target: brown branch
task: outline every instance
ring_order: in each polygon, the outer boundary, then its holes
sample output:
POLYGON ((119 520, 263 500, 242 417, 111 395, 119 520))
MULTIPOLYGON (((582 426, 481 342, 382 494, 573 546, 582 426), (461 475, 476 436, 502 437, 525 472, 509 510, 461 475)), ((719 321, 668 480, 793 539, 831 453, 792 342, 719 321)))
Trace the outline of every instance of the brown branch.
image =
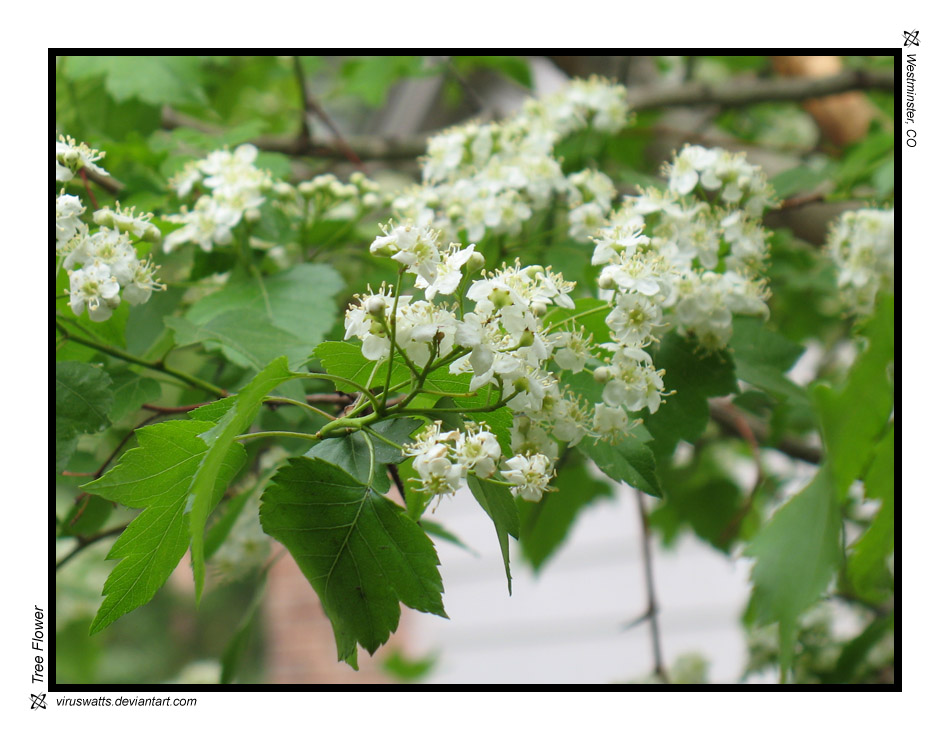
POLYGON ((653 87, 631 88, 626 99, 634 112, 676 106, 716 105, 722 107, 734 107, 764 102, 802 101, 848 91, 876 89, 894 92, 894 73, 883 71, 853 70, 842 74, 820 78, 773 78, 736 81, 712 84, 689 82, 673 88, 653 87))
POLYGON ((710 416, 725 434, 748 440, 748 431, 752 434, 759 445, 776 449, 791 457, 813 464, 820 464, 822 457, 822 449, 793 438, 784 438, 774 443, 769 440, 769 431, 767 425, 759 419, 739 414, 738 410, 729 401, 713 399, 709 403, 710 416), (737 414, 741 420, 741 424, 737 419, 737 414))
MULTIPOLYGON (((716 105, 723 107, 733 107, 762 102, 807 100, 851 90, 876 89, 894 91, 893 76, 887 72, 855 70, 835 76, 815 79, 799 78, 776 78, 735 81, 713 84, 689 82, 673 88, 653 87, 634 87, 629 90, 628 101, 633 112, 678 106, 716 105)), ((429 133, 402 137, 387 137, 375 135, 350 135, 345 142, 351 152, 362 161, 412 159, 424 154, 429 133)), ((261 150, 278 152, 294 156, 306 155, 333 158, 349 158, 337 138, 304 137, 296 136, 262 136, 250 141, 261 150)), ((220 133, 220 128, 165 107, 162 114, 162 125, 170 129, 185 125, 209 133, 220 133)))
POLYGON ((633 489, 637 503, 641 530, 642 553, 647 594, 647 608, 644 614, 639 620, 635 620, 634 624, 641 622, 645 619, 649 620, 654 667, 653 673, 664 683, 669 683, 669 677, 663 662, 659 630, 658 607, 653 569, 652 550, 650 540, 651 532, 644 498, 645 494, 640 489, 633 489))
POLYGON ((89 180, 108 192, 114 194, 124 189, 125 185, 120 181, 109 175, 103 175, 90 171, 86 171, 85 175, 89 180))
POLYGON ((105 538, 119 534, 125 530, 127 525, 124 524, 90 536, 81 536, 77 537, 77 546, 55 564, 56 569, 60 568, 85 548, 105 538))
POLYGON ((333 121, 309 90, 300 57, 296 55, 292 57, 295 75, 301 95, 302 107, 302 117, 301 136, 309 143, 311 136, 308 119, 308 114, 313 113, 324 123, 334 136, 334 144, 345 157, 360 170, 365 172, 365 166, 359 156, 350 146, 333 121))

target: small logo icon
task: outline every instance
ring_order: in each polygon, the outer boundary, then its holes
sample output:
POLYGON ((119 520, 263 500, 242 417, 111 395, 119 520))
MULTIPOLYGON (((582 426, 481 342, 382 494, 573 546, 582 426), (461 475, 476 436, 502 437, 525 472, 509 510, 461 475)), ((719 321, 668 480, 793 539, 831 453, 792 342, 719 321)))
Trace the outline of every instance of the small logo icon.
POLYGON ((47 694, 45 693, 38 694, 40 695, 31 694, 32 703, 31 708, 33 710, 40 708, 45 709, 47 708, 45 701, 47 694))
POLYGON ((919 46, 918 36, 919 32, 918 30, 914 30, 910 32, 904 31, 903 33, 905 40, 903 46, 906 47, 911 46, 909 45, 919 46))

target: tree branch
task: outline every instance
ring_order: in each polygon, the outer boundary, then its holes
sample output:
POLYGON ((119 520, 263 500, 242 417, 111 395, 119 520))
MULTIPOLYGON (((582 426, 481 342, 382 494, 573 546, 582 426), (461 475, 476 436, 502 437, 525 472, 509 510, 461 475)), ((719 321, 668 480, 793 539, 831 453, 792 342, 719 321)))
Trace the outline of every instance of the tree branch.
POLYGON ((324 123, 334 136, 334 144, 341 154, 360 170, 365 172, 365 166, 359 156, 350 146, 342 134, 316 98, 310 93, 300 57, 295 55, 293 59, 294 72, 300 91, 302 103, 302 118, 301 135, 307 143, 311 141, 311 135, 308 118, 308 113, 313 113, 324 123))
POLYGON ((647 592, 647 608, 643 616, 636 620, 634 624, 641 622, 645 619, 649 620, 654 667, 653 673, 664 683, 669 683, 669 677, 663 661, 661 647, 658 616, 658 605, 653 571, 652 550, 650 540, 651 535, 647 511, 643 492, 638 489, 633 489, 637 503, 642 536, 641 540, 645 579, 647 592))
MULTIPOLYGON (((771 78, 710 84, 690 82, 673 88, 649 87, 632 88, 628 94, 628 102, 633 112, 678 106, 715 105, 723 107, 733 107, 763 102, 800 101, 855 90, 876 89, 894 91, 893 75, 879 71, 854 70, 835 76, 815 79, 801 78, 771 78)), ((374 135, 350 135, 345 142, 350 155, 340 146, 340 137, 261 136, 251 141, 261 150, 278 152, 295 156, 303 155, 350 159, 353 154, 361 161, 411 159, 424 154, 427 140, 431 133, 401 137, 386 137, 374 135)), ((187 126, 208 133, 219 133, 220 129, 206 122, 186 116, 166 107, 161 115, 164 128, 187 126)), ((312 111, 319 115, 318 106, 312 111)))
POLYGON ((715 421, 722 431, 728 435, 748 440, 748 432, 752 433, 760 446, 770 447, 778 450, 791 457, 813 464, 820 464, 822 457, 822 450, 809 444, 793 438, 784 438, 775 443, 771 442, 768 427, 762 421, 746 415, 741 416, 741 421, 737 420, 738 410, 727 401, 711 399, 709 403, 710 418, 715 421))
POLYGON ((56 563, 56 569, 60 568, 85 548, 104 538, 120 534, 126 529, 127 524, 124 524, 98 533, 94 535, 83 537, 84 536, 77 537, 77 545, 66 555, 61 560, 56 563))
POLYGON ((853 70, 839 75, 819 78, 772 78, 741 81, 732 80, 722 83, 711 84, 688 82, 674 88, 650 87, 632 88, 628 94, 627 100, 633 112, 676 106, 716 105, 722 107, 734 107, 763 102, 800 101, 855 90, 877 89, 894 92, 894 75, 888 72, 864 70, 853 70))

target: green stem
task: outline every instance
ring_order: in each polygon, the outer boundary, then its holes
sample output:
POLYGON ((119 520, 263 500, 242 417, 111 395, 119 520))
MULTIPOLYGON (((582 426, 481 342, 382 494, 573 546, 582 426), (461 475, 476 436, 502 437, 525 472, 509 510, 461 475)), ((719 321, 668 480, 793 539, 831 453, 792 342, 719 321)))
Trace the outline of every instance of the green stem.
POLYGON ((367 489, 371 488, 375 472, 375 446, 367 433, 366 429, 361 429, 360 431, 368 448, 369 454, 369 466, 368 479, 366 483, 367 489))
POLYGON ((392 441, 376 431, 370 426, 364 426, 359 430, 364 433, 369 433, 381 441, 397 449, 402 450, 402 445, 392 441))
POLYGON ((179 379, 190 385, 222 398, 230 395, 227 391, 186 372, 167 367, 162 360, 151 362, 114 347, 89 339, 72 334, 57 320, 56 327, 62 334, 65 339, 86 346, 130 363, 151 369, 179 379))
POLYGON ((377 412, 380 412, 380 400, 365 387, 356 381, 336 375, 324 373, 295 373, 293 377, 302 378, 329 380, 335 383, 341 383, 348 384, 364 394, 377 412))
POLYGON ((269 437, 284 437, 306 439, 312 441, 316 441, 316 436, 312 434, 284 431, 263 431, 234 436, 235 441, 246 441, 254 439, 269 437))
POLYGON ((336 417, 321 409, 301 401, 285 397, 275 396, 267 396, 264 400, 265 403, 270 402, 278 402, 282 404, 287 404, 297 406, 318 414, 329 420, 335 419, 336 417))
POLYGON ((395 333, 397 313, 399 297, 403 275, 406 268, 402 266, 397 274, 397 279, 394 291, 394 300, 390 324, 390 340, 391 344, 387 369, 386 378, 382 394, 382 406, 385 408, 390 388, 394 356, 396 346, 395 333))
POLYGON ((550 330, 574 320, 589 315, 604 311, 610 308, 610 304, 605 304, 605 305, 586 310, 568 317, 544 328, 550 330))

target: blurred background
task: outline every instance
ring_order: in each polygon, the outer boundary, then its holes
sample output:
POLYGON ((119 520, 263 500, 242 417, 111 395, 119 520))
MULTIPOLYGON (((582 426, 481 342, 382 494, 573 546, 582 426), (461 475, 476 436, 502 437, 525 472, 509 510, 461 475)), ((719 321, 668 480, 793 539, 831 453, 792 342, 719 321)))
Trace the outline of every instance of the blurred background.
MULTIPOLYGON (((472 498, 461 494, 442 502, 436 516, 460 543, 438 542, 449 621, 406 610, 395 638, 372 658, 361 654, 359 673, 337 662, 332 634, 316 596, 291 559, 275 548, 270 578, 218 579, 195 611, 190 570, 184 563, 153 601, 91 638, 87 632, 112 563, 104 559, 112 539, 94 542, 56 571, 56 681, 62 683, 217 683, 224 662, 232 679, 242 683, 367 683, 390 682, 473 683, 591 683, 648 681, 654 659, 646 612, 644 531, 634 493, 604 479, 563 541, 537 570, 538 556, 520 551, 513 556, 513 595, 508 596, 494 530, 472 498)), ((361 168, 390 192, 417 180, 427 135, 460 121, 498 119, 518 109, 527 98, 555 92, 572 78, 600 74, 635 89, 676 90, 692 84, 790 77, 822 78, 853 69, 891 73, 893 57, 835 56, 772 57, 758 56, 301 56, 153 56, 145 57, 59 57, 56 61, 56 130, 107 152, 110 176, 93 179, 101 199, 160 213, 174 211, 166 181, 186 163, 217 148, 253 141, 260 150, 258 165, 293 183, 330 171, 342 176, 361 168)), ((829 222, 845 209, 894 199, 893 92, 869 90, 801 102, 662 107, 644 112, 606 146, 600 166, 624 192, 659 182, 659 164, 686 142, 743 151, 771 176, 779 198, 796 200, 765 220, 776 233, 772 254, 795 254, 796 273, 777 260, 769 279, 783 285, 788 305, 772 305, 774 319, 788 338, 804 341, 813 327, 837 318, 814 294, 833 291, 833 275, 794 243, 823 244, 829 222)), ((712 542, 705 522, 683 519, 674 501, 648 502, 662 652, 673 682, 774 681, 775 635, 747 630, 742 619, 749 598, 748 563, 712 542)), ((753 488, 758 471, 745 441, 736 437, 705 458, 701 449, 682 449, 682 459, 703 460, 687 490, 711 486, 728 498, 753 488)), ((808 659, 820 666, 826 652, 861 628, 850 606, 829 603, 814 611, 804 641, 808 659)), ((765 452, 762 461, 771 481, 762 516, 814 475, 813 465, 765 452)), ((812 343, 791 374, 798 383, 847 364, 852 345, 812 343)), ((67 521, 78 490, 75 479, 57 479, 57 515, 67 521)), ((893 680, 893 656, 884 645, 869 664, 867 680, 893 680)), ((76 538, 124 522, 107 509, 89 530, 69 533, 76 538)), ((353 284, 370 279, 357 262, 334 264, 353 284)), ((79 451, 72 467, 98 468, 94 446, 79 451)), ((62 536, 57 544, 58 559, 69 554, 75 540, 62 536)), ((172 290, 152 300, 178 301, 172 290)))

